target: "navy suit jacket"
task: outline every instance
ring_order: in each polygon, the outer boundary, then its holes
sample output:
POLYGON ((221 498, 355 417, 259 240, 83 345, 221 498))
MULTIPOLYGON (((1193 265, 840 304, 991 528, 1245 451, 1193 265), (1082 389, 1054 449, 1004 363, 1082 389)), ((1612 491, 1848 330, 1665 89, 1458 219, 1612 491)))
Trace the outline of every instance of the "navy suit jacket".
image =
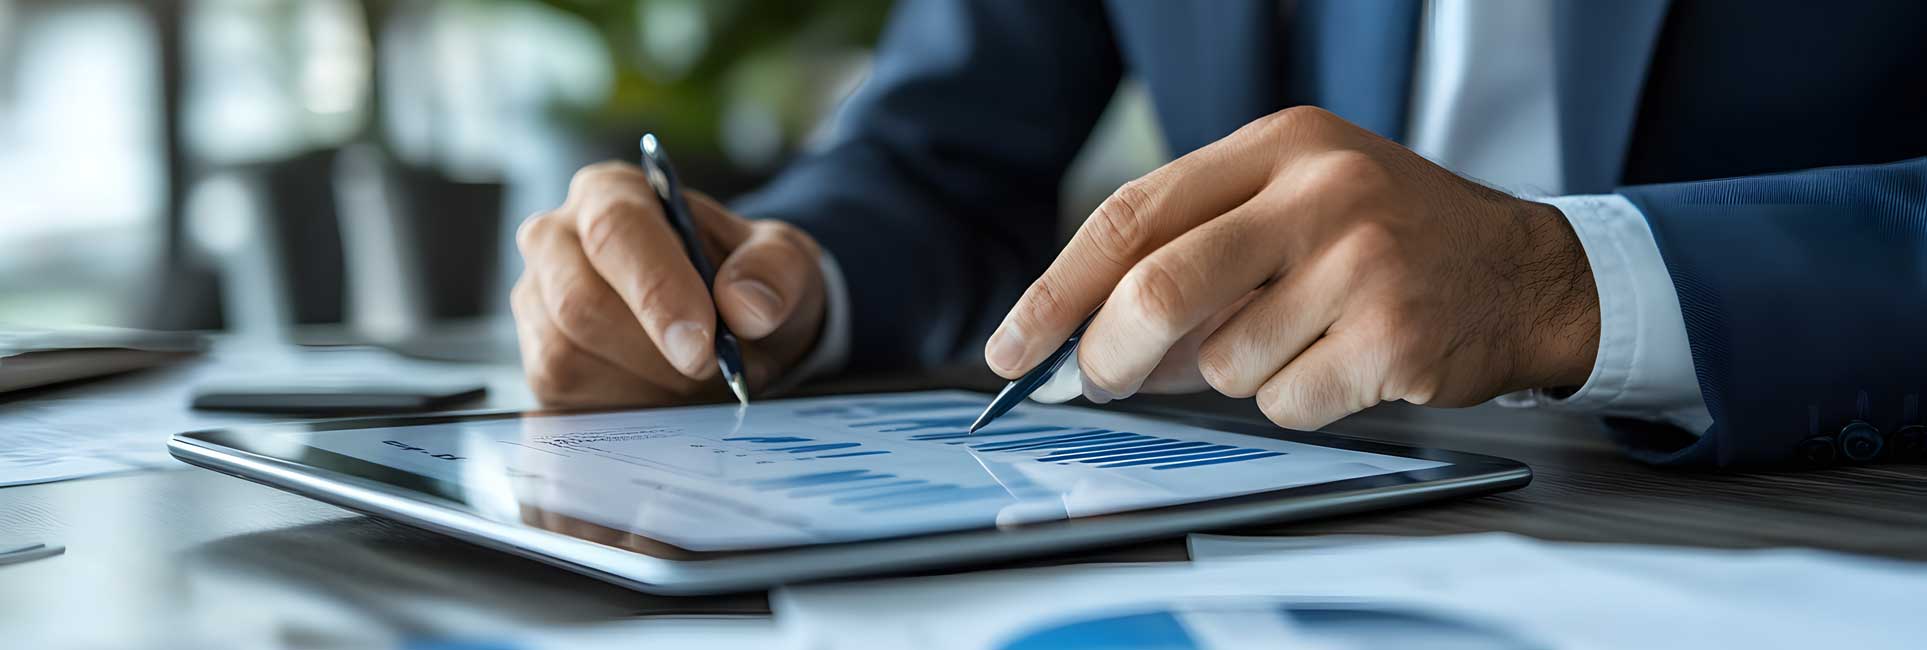
MULTIPOLYGON (((1715 424, 1702 433, 1637 422, 1612 422, 1610 427, 1634 453, 1652 462, 1726 466, 1816 460, 1882 445, 1885 459, 1904 457, 1901 427, 1924 423, 1918 400, 1927 378, 1927 37, 1927 3, 1882 1, 1551 0, 1557 2, 1555 49, 1566 183, 1572 193, 1620 192, 1645 213, 1678 291, 1697 374, 1715 424)), ((899 6, 881 43, 872 76, 839 113, 830 145, 806 157, 738 206, 747 215, 791 220, 813 234, 840 261, 855 308, 853 368, 902 368, 977 355, 982 339, 1054 255, 1059 181, 1124 76, 1146 85, 1171 151, 1182 155, 1256 118, 1293 105, 1318 105, 1395 140, 1404 134, 1419 18, 1419 0, 1208 0, 910 0, 899 6)))

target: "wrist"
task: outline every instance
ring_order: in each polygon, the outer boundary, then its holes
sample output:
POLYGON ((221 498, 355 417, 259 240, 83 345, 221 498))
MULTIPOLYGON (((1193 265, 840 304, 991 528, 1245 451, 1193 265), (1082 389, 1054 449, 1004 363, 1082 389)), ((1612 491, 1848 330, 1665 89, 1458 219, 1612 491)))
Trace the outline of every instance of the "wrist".
POLYGON ((1600 339, 1600 309, 1596 286, 1584 246, 1562 211, 1548 204, 1519 199, 1518 218, 1525 234, 1516 292, 1524 305, 1518 325, 1519 357, 1515 366, 1513 389, 1575 387, 1584 384, 1595 365, 1600 339))

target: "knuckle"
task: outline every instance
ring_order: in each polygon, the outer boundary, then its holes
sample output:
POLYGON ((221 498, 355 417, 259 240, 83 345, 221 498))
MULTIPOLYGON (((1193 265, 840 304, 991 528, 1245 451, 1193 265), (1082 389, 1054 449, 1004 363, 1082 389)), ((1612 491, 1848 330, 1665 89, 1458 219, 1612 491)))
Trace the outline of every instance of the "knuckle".
POLYGON ((1091 241, 1100 253, 1114 263, 1123 263, 1135 257, 1135 253, 1148 241, 1149 227, 1147 221, 1153 199, 1150 182, 1141 178, 1126 183, 1118 188, 1113 195, 1101 204, 1089 223, 1091 241))
POLYGON ((526 272, 519 277, 509 291, 509 305, 512 314, 518 320, 526 320, 531 314, 526 313, 533 296, 532 280, 526 272))
POLYGON ((624 184, 646 182, 643 171, 634 164, 613 160, 607 160, 587 165, 578 170, 573 176, 570 183, 570 195, 578 195, 592 192, 608 183, 617 183, 624 184))
POLYGON ((1280 110, 1273 114, 1283 119, 1302 122, 1307 121, 1323 121, 1336 119, 1336 115, 1325 109, 1314 105, 1297 105, 1280 110))
POLYGON ((638 275, 635 280, 633 294, 637 302, 633 305, 639 315, 660 311, 673 294, 673 277, 670 273, 654 272, 645 272, 638 275))
POLYGON ((648 217, 654 206, 630 199, 612 199, 581 213, 580 235, 584 252, 589 255, 594 256, 619 242, 628 225, 639 219, 648 217))
POLYGON ((814 243, 804 231, 790 223, 778 220, 763 220, 755 222, 753 227, 787 243, 794 246, 803 247, 814 243))
POLYGON ((1070 317, 1069 307, 1056 284, 1046 279, 1039 279, 1027 292, 1023 300, 1024 308, 1015 311, 1023 320, 1020 325, 1025 331, 1037 332, 1044 322, 1070 317))
POLYGON ((1122 286, 1122 297, 1138 312, 1134 315, 1160 334, 1168 334, 1184 325, 1184 285, 1170 263, 1154 258, 1136 266, 1127 276, 1122 286))
POLYGON ((526 256, 536 246, 537 242, 555 226, 553 212, 541 212, 530 216, 519 225, 515 234, 515 240, 520 251, 526 256))
POLYGON ((552 309, 552 318, 557 328, 566 333, 585 334, 593 330, 593 324, 600 320, 608 305, 600 293, 585 290, 575 289, 564 291, 554 299, 552 309))
POLYGON ((1314 187, 1336 189, 1354 193, 1368 195, 1386 185, 1389 177, 1387 172, 1378 160, 1369 154, 1351 149, 1340 149, 1322 153, 1306 164, 1306 183, 1314 187))
POLYGON ((1432 403, 1438 399, 1443 389, 1442 382, 1428 374, 1412 378, 1405 382, 1405 388, 1400 392, 1402 400, 1417 405, 1424 405, 1432 403))
POLYGON ((1339 244, 1342 252, 1352 264, 1362 269, 1371 269, 1377 272, 1398 272, 1402 267, 1401 247, 1398 234, 1388 224, 1365 219, 1348 227, 1339 244))
POLYGON ((803 230, 787 222, 771 220, 760 222, 757 227, 763 229, 790 248, 805 255, 811 260, 821 255, 816 241, 803 230))
POLYGON ((1266 128, 1273 130, 1291 130, 1314 127, 1324 124, 1330 120, 1337 119, 1335 115, 1324 109, 1309 105, 1298 105, 1279 110, 1260 119, 1266 128))
POLYGON ((1406 309, 1392 309, 1382 318, 1378 328, 1378 357, 1371 360, 1385 381, 1374 394, 1386 393, 1416 404, 1426 404, 1436 400, 1444 388, 1444 379, 1439 372, 1447 356, 1422 324, 1425 320, 1406 309))
POLYGON ((525 270, 518 275, 515 281, 511 286, 509 292, 510 301, 512 306, 522 301, 527 299, 532 281, 529 271, 525 270))

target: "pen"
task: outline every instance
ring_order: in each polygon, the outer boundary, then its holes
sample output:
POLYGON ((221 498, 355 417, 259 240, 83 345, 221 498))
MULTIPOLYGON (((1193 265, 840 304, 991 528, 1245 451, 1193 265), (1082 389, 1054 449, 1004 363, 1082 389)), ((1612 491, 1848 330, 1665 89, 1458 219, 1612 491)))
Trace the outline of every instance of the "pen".
POLYGON ((30 562, 36 560, 63 554, 65 549, 61 546, 38 543, 9 548, 0 548, 0 566, 30 562))
POLYGON ((1095 311, 1073 331, 1065 342, 1049 356, 1030 371, 1010 383, 995 396, 991 402, 969 427, 968 432, 974 433, 1013 408, 1046 383, 1056 371, 1076 349, 1079 342, 1095 315, 1095 311))
MULTIPOLYGON (((668 221, 682 242, 689 259, 713 297, 714 291, 714 269, 702 251, 700 239, 690 211, 667 155, 654 134, 650 133, 641 138, 642 163, 649 183, 659 198, 668 221)), ((716 325, 714 347, 721 376, 741 405, 748 405, 748 397, 743 374, 744 367, 738 339, 729 331, 719 311, 715 320, 716 325)))

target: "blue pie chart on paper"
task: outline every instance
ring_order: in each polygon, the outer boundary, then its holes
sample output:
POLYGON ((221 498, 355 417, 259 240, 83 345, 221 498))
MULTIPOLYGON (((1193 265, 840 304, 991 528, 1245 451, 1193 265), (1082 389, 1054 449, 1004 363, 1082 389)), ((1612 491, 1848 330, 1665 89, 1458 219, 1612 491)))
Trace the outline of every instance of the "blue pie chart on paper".
POLYGON ((1291 634, 1272 647, 1283 649, 1294 647, 1429 650, 1537 650, 1545 646, 1525 641, 1514 634, 1482 624, 1398 608, 1349 603, 1225 602, 1220 600, 1136 610, 1127 610, 1053 623, 1025 633, 998 646, 1001 650, 1209 650, 1215 646, 1209 639, 1236 632, 1238 621, 1250 621, 1253 614, 1282 617, 1291 634), (1226 624, 1211 625, 1213 617, 1226 624), (1213 630, 1197 630, 1201 623, 1213 630))

